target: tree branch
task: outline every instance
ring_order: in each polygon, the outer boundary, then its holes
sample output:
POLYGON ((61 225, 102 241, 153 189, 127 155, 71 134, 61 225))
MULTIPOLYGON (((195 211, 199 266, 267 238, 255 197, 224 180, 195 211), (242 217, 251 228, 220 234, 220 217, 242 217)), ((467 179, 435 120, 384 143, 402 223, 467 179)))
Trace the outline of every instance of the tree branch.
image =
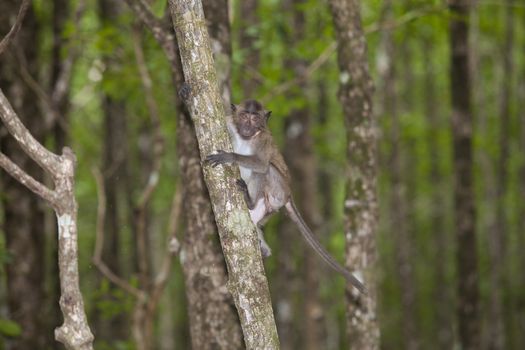
POLYGON ((16 139, 23 151, 37 163, 41 167, 53 175, 59 173, 60 161, 60 157, 48 150, 37 141, 25 127, 19 119, 0 88, 0 117, 11 135, 16 139))
POLYGON ((22 184, 40 197, 47 201, 54 207, 57 202, 57 194, 46 186, 36 180, 19 167, 6 156, 2 153, 0 153, 0 166, 14 178, 22 184))
POLYGON ((0 55, 5 51, 10 44, 13 39, 16 35, 20 28, 26 13, 32 0, 23 0, 18 13, 14 24, 10 30, 2 40, 0 43, 0 55))
POLYGON ((132 285, 124 279, 114 273, 105 263, 102 259, 102 254, 104 243, 104 225, 106 210, 106 199, 102 175, 99 170, 95 168, 92 171, 94 177, 97 185, 97 189, 98 205, 97 210, 96 233, 94 253, 92 259, 93 263, 102 274, 110 281, 123 290, 141 300, 145 298, 145 293, 132 285))

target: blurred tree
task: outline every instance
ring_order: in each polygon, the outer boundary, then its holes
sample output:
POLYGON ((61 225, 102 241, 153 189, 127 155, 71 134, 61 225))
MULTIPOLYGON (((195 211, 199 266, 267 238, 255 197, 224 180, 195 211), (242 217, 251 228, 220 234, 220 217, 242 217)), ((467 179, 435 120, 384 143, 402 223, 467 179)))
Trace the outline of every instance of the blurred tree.
MULTIPOLYGON (((116 91, 107 88, 113 85, 117 78, 116 73, 122 69, 122 54, 114 55, 121 50, 113 49, 103 54, 102 59, 104 66, 103 77, 106 88, 102 90, 100 94, 102 111, 104 123, 103 131, 104 139, 102 150, 102 170, 106 202, 105 206, 106 210, 104 226, 104 247, 101 258, 111 271, 120 277, 124 272, 121 267, 122 243, 125 226, 132 228, 135 238, 136 234, 135 225, 130 225, 133 219, 132 210, 132 188, 130 182, 132 178, 129 168, 129 153, 127 136, 128 132, 126 105, 125 101, 118 97, 116 91)), ((94 314, 94 328, 98 341, 106 341, 111 344, 130 338, 129 325, 126 320, 126 316, 121 311, 114 314, 105 313, 98 309, 104 306, 100 302, 94 314)), ((110 0, 98 0, 98 7, 102 32, 110 36, 106 39, 116 38, 117 32, 123 11, 123 5, 120 1, 110 0)), ((132 270, 139 273, 142 286, 144 282, 144 275, 148 272, 140 270, 136 245, 133 245, 132 270)), ((113 300, 113 295, 118 288, 112 285, 106 293, 100 296, 101 300, 113 300)), ((107 44, 113 46, 118 45, 118 41, 113 40, 107 44)), ((99 283, 108 283, 102 278, 99 283)))
POLYGON ((506 0, 505 13, 505 35, 502 54, 503 58, 503 73, 500 97, 499 126, 499 151, 497 163, 495 167, 496 173, 496 181, 492 200, 495 205, 495 220, 488 236, 488 245, 491 262, 491 271, 490 280, 491 284, 489 314, 490 324, 487 337, 489 349, 500 350, 508 348, 506 337, 507 335, 505 324, 506 316, 504 302, 508 288, 507 277, 507 247, 510 228, 507 224, 507 216, 506 197, 509 181, 509 156, 511 140, 510 129, 511 112, 510 107, 510 101, 512 97, 512 80, 514 61, 513 56, 514 34, 514 16, 513 1, 506 0))
MULTIPOLYGON (((384 66, 379 70, 384 118, 388 120, 390 152, 387 156, 387 170, 390 181, 390 191, 389 202, 390 218, 389 225, 394 229, 391 233, 395 235, 394 245, 397 279, 399 284, 401 301, 401 329, 403 348, 411 350, 419 349, 419 336, 416 297, 417 293, 413 261, 413 244, 410 234, 412 220, 409 220, 409 216, 407 199, 408 195, 408 178, 405 174, 415 167, 408 168, 403 166, 403 156, 406 156, 408 147, 403 150, 403 144, 398 97, 399 93, 396 87, 400 86, 399 76, 396 70, 397 58, 406 59, 408 54, 401 54, 404 50, 402 46, 397 51, 393 36, 393 30, 384 29, 382 33, 381 54, 383 58, 384 66)), ((392 1, 386 0, 383 4, 381 23, 386 23, 393 20, 392 1)), ((414 81, 406 81, 407 77, 403 74, 404 86, 410 85, 414 81)), ((406 61, 402 60, 404 66, 406 61)), ((411 187, 415 187, 414 182, 411 187)))
POLYGON ((436 340, 438 349, 452 349, 454 344, 453 333, 453 319, 450 310, 452 299, 450 284, 447 278, 445 259, 448 255, 450 243, 445 228, 445 212, 446 199, 444 193, 443 171, 440 166, 441 153, 439 134, 443 124, 440 116, 442 111, 437 100, 434 58, 436 54, 432 38, 428 38, 422 42, 423 57, 426 62, 424 72, 424 109, 428 125, 427 139, 430 165, 428 182, 432 184, 431 188, 430 229, 434 249, 435 275, 434 289, 432 295, 435 305, 433 309, 435 315, 433 335, 436 340))
POLYGON ((379 349, 379 326, 377 318, 377 310, 376 233, 378 214, 376 191, 377 172, 376 167, 377 156, 376 151, 377 130, 372 112, 372 102, 373 84, 369 73, 366 42, 361 24, 360 1, 330 0, 329 4, 332 12, 337 42, 338 62, 340 73, 339 99, 343 109, 347 131, 347 144, 346 155, 348 162, 346 171, 347 183, 344 207, 345 211, 346 265, 361 276, 368 291, 368 295, 360 295, 353 287, 347 286, 347 332, 351 347, 358 349, 379 349))
MULTIPOLYGON (((35 199, 33 194, 16 180, 2 173, 2 190, 3 228, 7 251, 9 255, 9 262, 6 266, 7 282, 7 299, 10 318, 22 327, 22 336, 11 341, 7 348, 15 350, 53 348, 56 343, 48 336, 56 324, 48 324, 48 320, 45 316, 46 305, 44 285, 45 269, 44 218, 45 214, 43 202, 35 199)), ((31 79, 38 80, 41 66, 39 51, 38 38, 41 34, 39 24, 36 18, 33 5, 30 5, 20 30, 8 49, 0 56, 0 88, 4 91, 25 125, 41 143, 44 139, 46 132, 37 96, 28 83, 31 79)), ((43 181, 43 171, 21 151, 16 142, 2 127, 0 146, 3 153, 39 181, 43 181)), ((0 34, 8 33, 20 7, 20 1, 1 1, 0 6, 0 34)))
POLYGON ((480 349, 479 299, 478 278, 477 240, 475 229, 476 215, 473 182, 472 141, 472 117, 468 38, 469 28, 470 0, 453 0, 448 3, 451 14, 450 23, 450 82, 452 105, 452 112, 451 123, 453 139, 454 191, 455 226, 457 244, 458 286, 458 314, 459 338, 462 348, 466 350, 480 349))
MULTIPOLYGON (((319 265, 323 263, 302 239, 299 246, 291 243, 298 241, 299 233, 297 227, 289 220, 282 220, 279 232, 278 262, 280 269, 278 299, 288 294, 288 300, 276 300, 277 305, 287 303, 288 307, 277 309, 289 313, 291 307, 297 329, 292 329, 281 337, 284 349, 319 349, 325 347, 324 308, 319 299, 319 265), (290 266, 293 259, 299 259, 299 269, 290 266), (289 347, 285 347, 284 337, 290 337, 289 347), (300 248, 298 256, 294 257, 294 247, 300 248), (293 275, 297 283, 289 283, 293 275), (296 336, 301 333, 305 336, 296 336)), ((297 87, 285 93, 290 101, 301 101, 298 106, 291 108, 284 122, 284 156, 292 177, 295 181, 294 191, 299 209, 309 227, 318 235, 321 222, 321 217, 317 199, 317 163, 315 157, 311 126, 311 117, 306 99, 308 81, 300 79, 297 87)), ((285 58, 284 66, 297 78, 303 78, 308 64, 307 60, 299 55, 301 45, 304 41, 307 33, 307 24, 305 16, 306 0, 288 0, 283 2, 284 11, 292 19, 284 37, 285 45, 291 54, 285 58)), ((280 320, 286 320, 285 315, 281 315, 280 320)), ((291 326, 283 324, 285 330, 291 326)))
POLYGON ((254 98, 255 93, 258 85, 257 72, 260 59, 260 50, 258 46, 260 20, 257 13, 258 5, 258 0, 245 0, 240 2, 241 7, 240 12, 240 28, 239 32, 240 38, 240 48, 243 55, 243 64, 241 68, 244 73, 245 73, 241 83, 242 87, 243 98, 246 99, 254 98))

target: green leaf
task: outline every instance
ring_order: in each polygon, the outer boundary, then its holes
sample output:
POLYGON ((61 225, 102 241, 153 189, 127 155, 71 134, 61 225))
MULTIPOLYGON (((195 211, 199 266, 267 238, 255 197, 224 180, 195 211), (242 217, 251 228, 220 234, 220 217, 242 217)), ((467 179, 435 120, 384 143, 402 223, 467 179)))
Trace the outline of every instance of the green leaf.
POLYGON ((11 320, 4 319, 0 319, 0 335, 3 335, 9 337, 17 337, 21 335, 22 329, 20 325, 15 322, 11 320))

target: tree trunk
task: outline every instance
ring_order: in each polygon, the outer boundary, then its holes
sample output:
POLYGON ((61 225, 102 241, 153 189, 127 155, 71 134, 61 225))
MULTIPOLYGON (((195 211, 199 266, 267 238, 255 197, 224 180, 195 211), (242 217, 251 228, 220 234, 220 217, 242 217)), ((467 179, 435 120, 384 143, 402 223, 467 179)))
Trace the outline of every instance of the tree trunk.
POLYGON ((503 53, 503 78, 501 90, 499 144, 499 155, 496 170, 495 197, 492 202, 496 205, 494 229, 490 230, 488 247, 491 260, 490 277, 490 296, 488 338, 488 349, 495 350, 507 349, 505 327, 504 294, 508 286, 506 275, 507 237, 509 228, 507 224, 507 213, 505 199, 509 179, 508 172, 510 141, 510 120, 511 116, 510 105, 513 68, 514 14, 511 1, 506 0, 505 39, 503 53))
MULTIPOLYGON (((222 252, 216 238, 217 233, 208 193, 203 178, 197 141, 187 109, 179 98, 175 98, 178 115, 177 140, 177 150, 182 180, 184 184, 184 216, 186 232, 181 253, 186 287, 185 289, 188 302, 188 312, 190 320, 190 331, 193 348, 205 349, 218 347, 222 349, 242 347, 241 329, 237 315, 233 307, 232 299, 227 287, 226 269, 222 252)), ((170 64, 173 83, 176 89, 180 89, 184 81, 178 48, 174 36, 172 25, 167 26, 164 21, 154 17, 150 11, 139 3, 132 0, 125 0, 134 12, 149 29, 161 46, 170 64)))
MULTIPOLYGON (((241 195, 237 190, 232 179, 225 177, 224 166, 212 171, 204 167, 204 177, 209 191, 213 209, 229 274, 228 288, 233 296, 240 318, 247 349, 263 348, 268 349, 277 349, 279 345, 267 283, 264 273, 257 234, 248 214, 241 195)), ((169 1, 170 7, 179 45, 188 96, 186 101, 193 120, 202 159, 218 149, 232 150, 225 124, 224 111, 212 58, 209 39, 204 20, 201 1, 169 1)))
MULTIPOLYGON (((413 257, 412 244, 409 233, 410 227, 407 199, 408 191, 403 176, 404 169, 402 158, 401 144, 402 140, 398 108, 398 98, 395 86, 397 82, 396 61, 395 62, 396 53, 391 31, 387 30, 383 32, 382 42, 386 64, 381 78, 384 103, 384 117, 390 120, 390 133, 389 137, 390 151, 388 166, 388 171, 390 175, 391 188, 390 201, 390 211, 391 219, 389 224, 393 229, 396 264, 397 279, 399 283, 401 300, 401 334, 405 349, 414 350, 419 348, 418 337, 416 306, 416 295, 413 265, 413 257)), ((383 21, 391 20, 392 14, 392 3, 388 0, 384 5, 383 21)))
POLYGON ((450 75, 452 106, 452 118, 451 123, 453 139, 454 193, 455 223, 455 230, 457 241, 458 287, 458 312, 459 338, 462 348, 466 350, 479 349, 480 343, 478 273, 476 234, 475 230, 476 216, 475 210, 472 165, 472 118, 468 36, 469 28, 470 0, 453 0, 448 3, 451 12, 450 25, 450 42, 451 66, 450 75))
MULTIPOLYGON (((102 259, 109 269, 120 277, 123 273, 121 266, 121 254, 122 248, 120 242, 122 233, 121 228, 126 226, 127 218, 122 219, 122 214, 131 216, 130 192, 127 185, 130 180, 130 175, 127 168, 128 164, 127 129, 125 103, 116 99, 107 92, 102 92, 101 97, 101 106, 104 118, 104 136, 102 170, 106 203, 106 209, 104 227, 104 248, 102 252, 102 259)), ((96 310, 93 320, 97 338, 106 341, 110 344, 128 339, 130 335, 129 323, 123 313, 115 315, 108 319, 104 319, 100 313, 96 310)), ((117 27, 119 19, 123 12, 121 1, 109 0, 99 0, 98 4, 101 23, 103 27, 117 27)), ((111 55, 103 58, 105 69, 104 74, 109 76, 119 69, 121 63, 111 55)), ((131 271, 139 271, 136 248, 134 248, 131 271)), ((117 287, 111 285, 108 295, 100 296, 109 299, 117 287)), ((144 276, 139 279, 143 285, 144 276)))
MULTIPOLYGON (((284 157, 289 167, 292 178, 297 180, 294 190, 296 201, 300 210, 309 226, 314 232, 318 232, 321 221, 320 211, 317 205, 317 167, 311 134, 311 117, 306 106, 299 108, 293 108, 285 120, 285 145, 284 157)), ((301 241, 300 248, 301 270, 294 273, 300 276, 298 288, 304 292, 300 294, 287 292, 290 296, 294 295, 295 299, 299 298, 300 310, 294 310, 295 322, 301 326, 294 332, 304 335, 297 338, 298 342, 295 346, 304 349, 318 349, 326 347, 322 341, 325 337, 323 308, 319 298, 319 262, 318 258, 308 245, 301 241)), ((289 0, 284 2, 284 9, 292 19, 289 34, 286 39, 288 48, 292 49, 304 40, 306 25, 305 17, 303 12, 304 0, 289 0)), ((292 55, 285 60, 285 66, 293 72, 295 77, 303 75, 308 63, 296 55, 292 55)), ((297 227, 287 220, 280 226, 284 229, 279 233, 280 241, 297 242, 296 238, 298 234, 297 227)), ((292 250, 281 247, 278 260, 287 260, 283 255, 292 255, 292 250)), ((304 92, 307 88, 306 81, 301 81, 298 86, 300 91, 304 92)), ((290 99, 304 99, 304 95, 294 97, 294 92, 288 92, 290 99)), ((280 284, 282 288, 290 289, 290 282, 280 284)), ((292 300, 282 300, 292 305, 292 300)))
POLYGON ((377 295, 375 266, 377 258, 375 238, 378 212, 376 190, 376 136, 377 132, 372 112, 372 83, 368 69, 366 43, 361 24, 359 0, 330 0, 329 3, 333 17, 337 41, 338 63, 340 71, 340 83, 339 98, 344 112, 347 131, 347 153, 348 165, 346 171, 347 181, 345 205, 345 234, 347 246, 346 257, 346 266, 361 276, 368 289, 368 295, 362 295, 349 286, 347 292, 347 332, 352 348, 365 350, 379 348, 379 327, 377 317, 377 295))
POLYGON ((441 111, 437 102, 435 82, 433 38, 426 38, 423 43, 423 56, 426 63, 425 68, 424 86, 425 100, 425 110, 428 126, 428 133, 427 137, 428 143, 430 167, 429 181, 434 185, 431 194, 432 202, 430 211, 431 233, 435 253, 433 257, 435 264, 435 278, 433 298, 435 303, 434 328, 433 338, 437 341, 437 349, 453 349, 453 321, 449 310, 452 303, 451 289, 449 288, 450 282, 446 275, 446 266, 444 262, 448 256, 449 247, 451 243, 445 229, 445 218, 447 213, 445 211, 446 199, 444 195, 445 187, 442 179, 444 175, 440 166, 441 152, 439 142, 439 131, 442 127, 442 122, 439 117, 441 111))
MULTIPOLYGON (((43 203, 35 198, 26 188, 13 178, 2 175, 2 205, 4 214, 3 229, 5 235, 6 249, 10 257, 10 262, 6 265, 8 310, 11 319, 22 327, 22 335, 8 343, 8 349, 37 349, 55 346, 55 342, 50 342, 48 325, 46 315, 47 309, 44 288, 45 265, 44 252, 44 210, 43 203)), ((44 128, 38 103, 38 99, 33 92, 23 81, 19 74, 22 63, 33 78, 38 79, 39 64, 38 53, 38 39, 39 27, 31 4, 21 28, 8 50, 0 56, 0 88, 4 90, 27 127, 31 130, 37 139, 42 140, 44 136, 44 128)), ((15 140, 7 135, 2 135, 0 147, 3 153, 29 172, 36 179, 42 182, 43 172, 19 148, 15 140)), ((20 6, 19 1, 3 1, 0 7, 0 33, 8 33, 20 6)))
POLYGON ((243 98, 246 99, 254 98, 258 84, 257 78, 255 79, 259 64, 260 58, 260 50, 256 46, 256 42, 258 38, 257 33, 254 33, 254 29, 257 30, 260 23, 257 13, 258 5, 258 0, 242 0, 240 6, 241 6, 240 15, 240 46, 244 59, 241 69, 243 73, 241 77, 242 81, 241 83, 243 91, 243 98))

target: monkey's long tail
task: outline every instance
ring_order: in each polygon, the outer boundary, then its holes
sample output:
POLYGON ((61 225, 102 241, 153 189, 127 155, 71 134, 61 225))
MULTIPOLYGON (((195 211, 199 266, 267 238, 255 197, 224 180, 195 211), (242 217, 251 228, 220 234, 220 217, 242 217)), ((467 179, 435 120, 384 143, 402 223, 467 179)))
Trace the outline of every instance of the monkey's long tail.
POLYGON ((300 214, 292 198, 285 205, 288 214, 292 220, 296 223, 308 244, 317 252, 326 263, 336 271, 342 274, 349 283, 350 283, 362 293, 367 295, 367 291, 364 285, 349 271, 342 266, 336 261, 332 257, 321 244, 317 238, 309 228, 300 214))

